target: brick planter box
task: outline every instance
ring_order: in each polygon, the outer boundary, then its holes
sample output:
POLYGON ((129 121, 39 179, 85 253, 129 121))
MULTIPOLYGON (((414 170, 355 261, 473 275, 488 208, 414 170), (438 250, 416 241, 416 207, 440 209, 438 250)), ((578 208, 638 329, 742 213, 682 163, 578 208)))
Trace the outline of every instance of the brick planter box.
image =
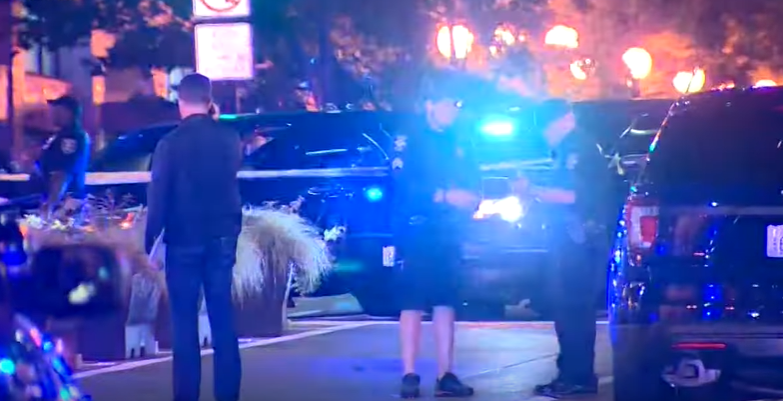
POLYGON ((124 311, 106 317, 81 320, 70 319, 66 321, 50 320, 47 328, 51 334, 63 341, 68 361, 76 364, 79 360, 92 361, 115 361, 153 355, 157 352, 157 345, 154 333, 154 327, 158 312, 162 289, 160 279, 149 274, 138 273, 133 276, 128 306, 124 311))

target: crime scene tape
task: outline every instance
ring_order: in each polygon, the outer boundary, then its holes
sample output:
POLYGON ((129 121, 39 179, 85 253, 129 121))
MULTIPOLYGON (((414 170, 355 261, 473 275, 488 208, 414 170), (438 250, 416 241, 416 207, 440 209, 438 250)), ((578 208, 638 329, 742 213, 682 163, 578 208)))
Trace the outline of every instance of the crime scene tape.
MULTIPOLYGON (((366 176, 387 176, 389 169, 385 167, 360 167, 358 168, 336 168, 314 169, 280 170, 240 171, 237 176, 243 180, 264 179, 283 178, 287 177, 294 178, 327 177, 366 176)), ((149 183, 151 178, 151 172, 94 172, 86 174, 85 181, 86 185, 95 186, 127 184, 149 183)), ((0 182, 25 182, 30 180, 30 174, 0 174, 0 182)))
MULTIPOLYGON (((346 168, 293 169, 289 170, 245 170, 238 173, 237 178, 244 180, 287 178, 326 178, 349 177, 381 177, 389 175, 389 167, 352 167, 346 168)), ((87 173, 85 180, 86 185, 93 186, 99 186, 129 184, 149 183, 151 179, 151 172, 95 172, 87 173)), ((548 169, 549 158, 540 160, 512 162, 483 165, 479 167, 483 171, 490 171, 510 169, 548 169)), ((26 182, 30 180, 30 174, 0 174, 0 182, 26 182)))

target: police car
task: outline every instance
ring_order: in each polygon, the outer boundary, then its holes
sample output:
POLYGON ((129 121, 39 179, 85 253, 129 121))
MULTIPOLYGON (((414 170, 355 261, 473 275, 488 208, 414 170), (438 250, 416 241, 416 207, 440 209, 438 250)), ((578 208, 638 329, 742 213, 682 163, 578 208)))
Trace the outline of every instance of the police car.
POLYGON ((610 330, 612 334, 614 400, 621 401, 686 400, 742 400, 779 399, 783 393, 783 152, 783 87, 722 90, 689 95, 674 104, 650 148, 649 159, 629 191, 615 245, 610 274, 610 330))

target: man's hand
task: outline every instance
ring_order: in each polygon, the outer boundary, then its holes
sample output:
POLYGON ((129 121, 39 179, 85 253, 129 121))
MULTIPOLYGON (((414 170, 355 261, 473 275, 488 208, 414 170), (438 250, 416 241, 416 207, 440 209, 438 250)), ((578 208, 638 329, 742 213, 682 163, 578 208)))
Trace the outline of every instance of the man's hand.
POLYGON ((475 194, 471 192, 465 190, 459 189, 451 189, 445 192, 445 198, 446 202, 452 205, 462 208, 474 208, 478 205, 479 201, 479 197, 475 194))

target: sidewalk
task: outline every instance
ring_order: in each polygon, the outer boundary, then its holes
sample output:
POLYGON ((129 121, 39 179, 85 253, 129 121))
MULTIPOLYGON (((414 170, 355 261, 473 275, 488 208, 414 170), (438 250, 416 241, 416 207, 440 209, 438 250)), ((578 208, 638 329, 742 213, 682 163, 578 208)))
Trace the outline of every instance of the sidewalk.
MULTIPOLYGON (((320 322, 321 327, 282 337, 243 344, 243 400, 294 401, 368 401, 395 398, 401 367, 397 355, 397 326, 392 322, 320 322)), ((549 379, 554 372, 554 357, 558 349, 550 324, 485 324, 460 324, 457 341, 458 373, 477 390, 476 401, 505 401, 540 400, 530 394, 533 386, 549 379)), ((134 362, 79 373, 82 385, 98 401, 166 401, 171 399, 170 374, 170 357, 134 362)), ((435 362, 432 355, 431 333, 427 325, 423 344, 424 356, 420 364, 426 396, 434 380, 435 362)), ((602 332, 597 354, 601 357, 596 366, 604 384, 610 383, 610 359, 605 336, 602 332)), ((210 351, 205 351, 203 370, 202 400, 211 400, 211 385, 212 369, 210 351)), ((600 400, 609 400, 608 389, 603 388, 600 400)))

